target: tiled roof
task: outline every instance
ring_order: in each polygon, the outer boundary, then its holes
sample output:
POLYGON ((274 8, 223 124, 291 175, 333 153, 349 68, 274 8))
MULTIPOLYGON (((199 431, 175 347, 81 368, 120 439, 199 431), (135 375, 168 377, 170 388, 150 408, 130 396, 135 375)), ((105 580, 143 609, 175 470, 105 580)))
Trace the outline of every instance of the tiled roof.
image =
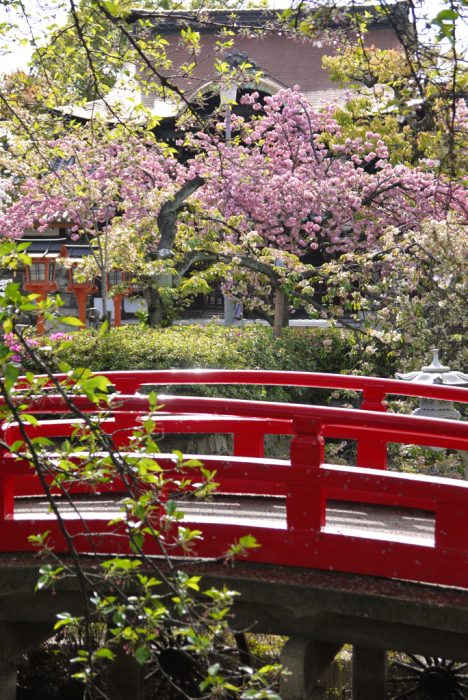
MULTIPOLYGON (((178 31, 185 26, 189 26, 203 32, 213 32, 224 26, 246 28, 262 28, 271 23, 277 23, 279 9, 209 9, 173 11, 134 10, 127 18, 128 23, 135 23, 141 20, 150 21, 157 29, 158 33, 172 31, 178 31)), ((342 9, 357 15, 367 14, 370 27, 388 25, 396 19, 406 17, 410 3, 406 0, 391 0, 386 4, 387 10, 386 14, 375 12, 376 4, 372 2, 358 6, 352 2, 341 5, 342 9)), ((312 14, 306 10, 300 13, 298 19, 303 19, 312 14)))
POLYGON ((65 248, 68 257, 73 258, 81 258, 90 254, 90 249, 89 245, 72 241, 67 237, 42 238, 39 236, 30 238, 26 236, 18 240, 22 242, 29 242, 29 245, 25 253, 33 257, 48 257, 52 258, 59 257, 65 248))
MULTIPOLYGON (((273 81, 269 88, 261 87, 266 92, 276 92, 281 86, 290 87, 297 85, 308 97, 312 105, 317 107, 343 100, 344 91, 331 81, 327 72, 322 67, 322 57, 335 53, 335 46, 325 42, 302 40, 274 31, 260 34, 241 32, 233 37, 234 46, 228 51, 236 50, 245 54, 263 71, 266 81, 273 81)), ((98 115, 112 122, 119 118, 143 120, 145 116, 135 108, 142 104, 154 115, 163 118, 174 118, 184 111, 185 106, 183 102, 176 103, 155 88, 145 93, 139 88, 134 67, 127 66, 106 99, 88 103, 83 106, 68 105, 61 109, 62 113, 87 121, 98 115)), ((183 77, 180 67, 193 60, 191 53, 180 45, 180 36, 166 24, 159 21, 160 14, 142 13, 157 23, 157 31, 168 41, 167 52, 172 61, 172 68, 165 72, 171 83, 176 85, 190 101, 201 91, 205 94, 212 85, 215 93, 219 85, 219 76, 213 67, 219 56, 216 45, 217 39, 214 33, 201 31, 200 49, 196 59, 196 66, 190 77, 183 77)), ((395 48, 399 43, 396 33, 389 25, 384 23, 377 28, 370 29, 366 35, 366 45, 375 45, 382 49, 395 48)), ((272 13, 256 10, 240 13, 246 22, 253 17, 264 22, 272 13)), ((170 13, 171 21, 190 16, 186 13, 170 13)), ((226 21, 226 11, 213 11, 217 18, 226 21)), ((407 3, 398 3, 397 7, 404 7, 407 3)))

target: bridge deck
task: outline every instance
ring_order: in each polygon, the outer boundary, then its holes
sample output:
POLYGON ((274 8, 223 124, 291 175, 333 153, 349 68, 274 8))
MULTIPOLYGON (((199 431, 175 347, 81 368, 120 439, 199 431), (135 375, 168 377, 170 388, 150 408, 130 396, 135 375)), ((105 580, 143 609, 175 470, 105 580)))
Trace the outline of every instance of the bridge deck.
MULTIPOLYGON (((326 523, 323 532, 369 537, 385 534, 387 539, 430 546, 434 545, 435 522, 433 513, 407 508, 394 508, 341 501, 329 501, 326 511, 326 523)), ((266 497, 251 497, 244 495, 219 495, 208 501, 181 501, 177 504, 191 523, 267 527, 271 529, 287 530, 286 507, 285 498, 280 496, 266 497)), ((118 499, 108 495, 74 496, 74 505, 58 498, 59 510, 65 518, 88 518, 108 520, 119 516, 118 499)), ((48 505, 44 498, 36 497, 15 498, 15 519, 33 519, 42 521, 56 518, 48 509, 48 505)))

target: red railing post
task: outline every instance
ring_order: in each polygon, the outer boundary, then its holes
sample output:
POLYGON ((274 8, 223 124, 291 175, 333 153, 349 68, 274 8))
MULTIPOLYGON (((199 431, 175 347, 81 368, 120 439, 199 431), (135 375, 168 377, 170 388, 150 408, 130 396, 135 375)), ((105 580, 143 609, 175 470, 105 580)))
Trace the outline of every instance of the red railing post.
MULTIPOLYGON (((383 469, 387 469, 387 442, 382 440, 365 439, 358 441, 356 462, 357 466, 368 468, 383 469)), ((386 412, 387 408, 387 404, 385 400, 386 393, 383 387, 373 387, 364 387, 360 409, 363 410, 386 412)))
POLYGON ((468 506, 462 506, 458 504, 447 503, 437 504, 436 511, 435 534, 435 546, 450 549, 456 549, 468 551, 468 532, 467 528, 468 518, 468 506))
POLYGON ((286 503, 288 530, 300 529, 319 530, 325 524, 326 502, 326 494, 320 486, 317 479, 319 469, 324 460, 324 441, 322 435, 322 424, 320 420, 301 417, 293 417, 293 436, 290 449, 291 467, 291 478, 288 485, 286 503))
POLYGON ((14 510, 14 476, 11 474, 2 474, 0 477, 0 521, 8 520, 13 518, 14 510))

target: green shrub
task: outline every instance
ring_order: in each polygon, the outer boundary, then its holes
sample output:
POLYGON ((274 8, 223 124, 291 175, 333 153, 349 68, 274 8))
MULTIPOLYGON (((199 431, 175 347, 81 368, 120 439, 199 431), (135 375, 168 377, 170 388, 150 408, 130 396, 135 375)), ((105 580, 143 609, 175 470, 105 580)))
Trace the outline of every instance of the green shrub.
MULTIPOLYGON (((86 330, 75 333, 71 342, 61 347, 59 343, 52 343, 52 356, 56 369, 61 359, 74 367, 83 366, 95 371, 194 368, 258 369, 338 373, 357 372, 361 351, 352 332, 339 329, 301 328, 286 328, 281 338, 274 339, 271 328, 262 326, 226 327, 214 325, 176 326, 164 329, 151 329, 141 326, 127 326, 112 329, 108 334, 100 336, 94 331, 86 330)), ((254 398, 282 401, 315 402, 324 398, 324 391, 304 388, 260 387, 213 387, 201 385, 197 387, 177 387, 177 393, 210 396, 221 395, 237 398, 254 398)), ((395 369, 382 357, 374 358, 373 374, 391 377, 395 369)))
MULTIPOLYGON (((306 328, 286 328, 281 338, 275 339, 269 327, 253 325, 226 328, 212 324, 153 329, 142 326, 127 326, 111 329, 108 334, 101 336, 95 331, 87 330, 76 332, 70 342, 61 344, 46 337, 40 340, 49 361, 57 370, 61 361, 66 361, 73 367, 87 367, 94 371, 170 369, 179 368, 260 369, 333 373, 365 374, 391 378, 397 369, 402 369, 392 353, 366 352, 366 348, 352 331, 340 329, 306 328)), ((335 405, 359 405, 360 397, 356 392, 334 391, 300 387, 196 386, 158 387, 157 393, 206 396, 223 396, 233 398, 321 404, 331 402, 335 405)), ((389 467, 398 471, 421 472, 463 478, 463 467, 457 455, 449 455, 411 446, 389 445, 389 467)), ((327 441, 327 459, 335 463, 350 464, 355 463, 355 443, 327 441)), ((273 456, 286 457, 289 448, 286 440, 275 439, 271 444, 267 443, 267 452, 273 456)), ((391 410, 410 414, 417 404, 417 400, 404 401, 391 401, 391 410)), ((39 367, 28 366, 34 371, 40 371, 39 367)))
MULTIPOLYGON (((337 373, 357 372, 361 351, 352 332, 339 329, 307 328, 286 328, 281 338, 274 338, 271 328, 263 326, 225 327, 212 324, 152 329, 142 326, 125 326, 113 329, 101 337, 94 331, 86 330, 75 333, 71 342, 62 345, 46 340, 52 348, 51 356, 56 368, 63 359, 73 367, 88 367, 93 371, 192 368, 244 369, 261 369, 337 373)), ((201 385, 197 387, 177 387, 177 393, 210 396, 226 396, 235 398, 266 399, 272 401, 315 402, 323 400, 324 392, 316 389, 280 387, 213 387, 201 385)), ((385 358, 376 358, 374 374, 391 377, 394 368, 385 366, 385 358)))

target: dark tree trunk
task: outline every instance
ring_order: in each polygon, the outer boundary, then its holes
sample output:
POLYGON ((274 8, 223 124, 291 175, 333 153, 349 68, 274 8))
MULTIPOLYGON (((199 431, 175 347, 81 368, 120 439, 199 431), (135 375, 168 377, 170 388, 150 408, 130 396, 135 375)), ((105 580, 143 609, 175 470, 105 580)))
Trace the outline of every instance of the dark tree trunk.
POLYGON ((160 235, 160 239, 157 247, 158 257, 172 253, 173 248, 177 232, 177 221, 179 213, 184 206, 187 199, 205 183, 204 179, 200 176, 196 176, 192 179, 187 181, 173 197, 162 205, 157 218, 157 223, 160 235))
POLYGON ((147 320, 148 325, 153 328, 164 325, 165 326, 169 325, 169 317, 163 300, 158 290, 153 287, 147 287, 144 291, 144 295, 147 306, 147 311, 148 315, 147 320))
MULTIPOLYGON (((156 249, 148 253, 149 260, 164 260, 172 257, 177 231, 177 220, 180 212, 183 208, 188 197, 201 187, 204 183, 204 178, 196 176, 184 184, 174 196, 162 205, 157 218, 157 223, 160 235, 158 244, 156 249)), ((147 278, 141 281, 145 300, 147 304, 148 326, 153 327, 171 325, 171 316, 162 296, 158 290, 158 277, 161 284, 164 273, 153 279, 147 278)), ((168 285, 167 280, 163 283, 167 286, 172 286, 172 281, 168 285)))

